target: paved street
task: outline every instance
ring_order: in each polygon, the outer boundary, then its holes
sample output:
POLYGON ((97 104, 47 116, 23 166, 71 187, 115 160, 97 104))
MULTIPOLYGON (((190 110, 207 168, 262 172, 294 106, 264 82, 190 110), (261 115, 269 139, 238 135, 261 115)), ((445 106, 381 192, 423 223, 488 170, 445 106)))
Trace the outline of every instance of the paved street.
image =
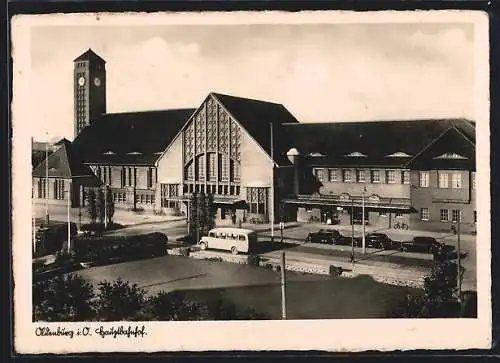
MULTIPOLYGON (((331 255, 329 251, 342 251, 347 252, 351 250, 351 246, 335 246, 310 243, 305 244, 304 240, 308 233, 323 228, 331 228, 339 230, 343 235, 350 236, 352 232, 351 226, 329 226, 321 224, 306 224, 288 223, 283 233, 284 240, 289 246, 287 250, 288 255, 305 260, 312 258, 325 264, 340 264, 341 260, 331 255)), ((150 214, 139 214, 117 209, 115 218, 117 222, 129 226, 123 229, 111 232, 108 234, 121 235, 131 235, 154 232, 165 233, 171 242, 187 234, 187 225, 185 220, 173 217, 157 216, 150 214)), ((427 261, 433 259, 431 255, 390 250, 385 251, 372 249, 367 249, 367 254, 364 258, 363 264, 385 269, 385 273, 389 275, 401 268, 401 265, 391 264, 387 261, 374 261, 373 256, 386 256, 406 258, 416 261, 427 261)), ((468 254, 462 261, 465 271, 463 279, 463 289, 476 289, 476 247, 475 236, 467 235, 461 235, 461 252, 468 254)), ((387 230, 377 230, 377 232, 385 233, 392 239, 397 241, 408 240, 417 235, 425 235, 432 236, 448 244, 456 245, 458 236, 448 233, 438 233, 409 230, 405 231, 387 230)), ((261 241, 270 241, 271 232, 268 224, 245 224, 241 227, 257 230, 261 241)), ((66 221, 67 211, 63 206, 56 207, 51 206, 50 211, 52 220, 66 221)), ((37 206, 36 211, 36 216, 42 218, 45 212, 44 206, 37 206)), ((73 221, 78 222, 78 209, 72 209, 71 216, 73 221)), ((362 226, 355 225, 355 236, 362 236, 362 226)), ((422 275, 421 268, 413 265, 415 272, 413 278, 422 275)), ((265 256, 275 258, 277 254, 276 250, 261 254, 265 256)), ((274 241, 280 241, 280 231, 275 228, 274 235, 274 241)), ((356 255, 361 257, 361 248, 355 248, 356 255)), ((366 233, 370 232, 374 229, 367 226, 366 233)), ((87 223, 84 215, 82 223, 87 223)), ((428 266, 428 263, 423 262, 423 266, 428 266)))

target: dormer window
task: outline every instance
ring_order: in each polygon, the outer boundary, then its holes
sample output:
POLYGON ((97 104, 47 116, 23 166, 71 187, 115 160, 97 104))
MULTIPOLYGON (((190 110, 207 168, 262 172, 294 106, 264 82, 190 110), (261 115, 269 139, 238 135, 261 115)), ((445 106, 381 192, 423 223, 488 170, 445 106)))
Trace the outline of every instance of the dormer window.
POLYGON ((322 157, 326 156, 318 152, 313 152, 309 154, 309 156, 314 157, 322 157))
POLYGON ((434 159, 449 159, 460 160, 464 160, 468 158, 456 153, 451 152, 447 152, 447 153, 442 154, 433 158, 434 159))
POLYGON ((103 154, 106 155, 115 155, 115 152, 114 152, 110 150, 107 151, 103 154))
POLYGON ((397 152, 387 155, 387 157, 401 158, 410 157, 412 156, 404 152, 400 151, 398 152, 397 152))
POLYGON ((127 153, 127 155, 142 155, 142 153, 138 152, 131 152, 127 153))
POLYGON ((344 156, 349 157, 366 157, 368 156, 364 154, 359 152, 353 152, 344 156))

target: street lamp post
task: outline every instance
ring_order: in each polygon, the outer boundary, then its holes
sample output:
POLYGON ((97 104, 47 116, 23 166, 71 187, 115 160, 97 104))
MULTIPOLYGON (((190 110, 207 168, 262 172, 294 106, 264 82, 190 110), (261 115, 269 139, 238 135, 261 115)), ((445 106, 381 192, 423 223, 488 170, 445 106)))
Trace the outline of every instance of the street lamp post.
POLYGON ((351 263, 354 263, 354 200, 351 199, 351 225, 352 229, 351 242, 351 263))
POLYGON ((364 187, 362 193, 362 228, 363 232, 362 237, 362 249, 364 255, 366 253, 366 249, 365 228, 365 197, 366 187, 364 187))
POLYGON ((459 302, 461 302, 462 296, 462 285, 461 264, 461 256, 460 235, 460 229, 461 215, 461 211, 459 211, 458 219, 457 224, 457 270, 458 268, 457 275, 458 299, 459 302))
POLYGON ((66 191, 67 195, 67 236, 68 240, 67 245, 68 253, 72 252, 71 251, 71 225, 70 216, 71 196, 71 183, 69 183, 68 186, 68 190, 66 191))
POLYGON ((105 184, 104 193, 104 229, 107 230, 107 188, 108 188, 107 184, 105 184))

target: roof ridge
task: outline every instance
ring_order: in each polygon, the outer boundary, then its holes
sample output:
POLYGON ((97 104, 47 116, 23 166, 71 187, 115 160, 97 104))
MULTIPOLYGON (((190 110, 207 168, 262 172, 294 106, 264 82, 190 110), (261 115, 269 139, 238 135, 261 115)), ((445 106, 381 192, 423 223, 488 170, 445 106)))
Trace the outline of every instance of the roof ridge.
MULTIPOLYGON (((315 125, 338 124, 365 124, 388 123, 401 123, 424 122, 442 122, 446 121, 451 122, 456 121, 461 119, 453 118, 430 118, 426 119, 403 119, 399 120, 395 119, 377 120, 353 121, 331 121, 309 122, 299 121, 299 123, 284 123, 281 125, 315 125)), ((475 126, 471 125, 472 129, 475 126)))
POLYGON ((277 105, 285 107, 283 103, 273 102, 260 99, 245 97, 236 96, 217 92, 211 92, 209 93, 217 97, 218 96, 228 97, 240 100, 248 101, 261 102, 261 103, 277 105))
POLYGON ((176 111, 186 111, 196 109, 192 107, 187 107, 185 108, 164 109, 149 110, 137 111, 127 111, 119 112, 107 113, 100 115, 103 116, 124 115, 129 115, 145 113, 165 112, 176 111))

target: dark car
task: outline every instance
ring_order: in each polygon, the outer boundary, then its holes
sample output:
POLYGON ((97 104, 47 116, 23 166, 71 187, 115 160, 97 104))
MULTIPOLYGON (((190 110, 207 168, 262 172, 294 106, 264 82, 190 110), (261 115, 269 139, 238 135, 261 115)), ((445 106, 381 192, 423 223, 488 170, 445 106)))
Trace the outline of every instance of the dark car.
POLYGON ((313 243, 318 243, 335 244, 340 240, 342 236, 341 235, 337 230, 329 229, 321 229, 317 232, 310 232, 306 238, 306 242, 313 243))
MULTIPOLYGON (((365 246, 371 248, 390 249, 392 246, 392 241, 386 234, 380 233, 370 233, 365 235, 365 246)), ((362 239, 363 238, 359 237, 355 239, 355 246, 362 247, 362 239)))
POLYGON ((418 237, 418 236, 409 241, 402 242, 400 247, 401 251, 406 252, 414 252, 429 253, 435 255, 441 255, 451 251, 455 248, 453 246, 449 246, 437 241, 434 237, 418 237))

